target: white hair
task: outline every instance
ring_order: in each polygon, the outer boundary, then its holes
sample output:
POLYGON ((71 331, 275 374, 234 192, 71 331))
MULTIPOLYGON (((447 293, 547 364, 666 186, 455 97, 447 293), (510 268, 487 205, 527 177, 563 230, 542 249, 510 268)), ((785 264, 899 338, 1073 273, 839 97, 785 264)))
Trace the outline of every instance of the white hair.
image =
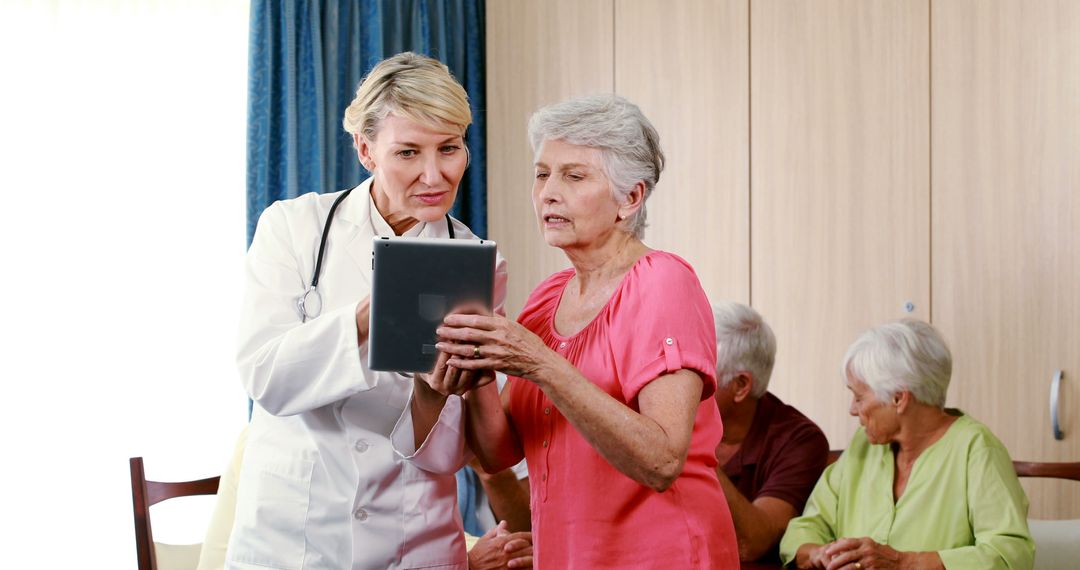
POLYGON ((572 99, 544 107, 534 113, 529 122, 529 138, 534 153, 538 153, 545 140, 561 140, 571 144, 599 149, 602 154, 605 172, 617 200, 622 204, 638 182, 644 183, 644 197, 639 211, 625 222, 627 231, 639 239, 643 237, 646 224, 646 201, 654 189, 664 165, 664 158, 657 131, 636 105, 618 95, 599 95, 572 99))
POLYGON ((943 338, 929 323, 912 319, 905 319, 872 328, 862 334, 849 348, 844 358, 842 372, 851 375, 867 384, 878 400, 886 402, 899 392, 908 391, 921 403, 941 408, 945 405, 946 394, 951 377, 952 365, 951 354, 943 338))
POLYGON ((776 341, 774 333, 758 312, 749 306, 733 302, 720 302, 712 306, 717 340, 717 376, 721 386, 728 384, 733 378, 736 372, 747 371, 751 373, 753 378, 751 397, 761 398, 767 390, 775 360, 776 348, 776 341))

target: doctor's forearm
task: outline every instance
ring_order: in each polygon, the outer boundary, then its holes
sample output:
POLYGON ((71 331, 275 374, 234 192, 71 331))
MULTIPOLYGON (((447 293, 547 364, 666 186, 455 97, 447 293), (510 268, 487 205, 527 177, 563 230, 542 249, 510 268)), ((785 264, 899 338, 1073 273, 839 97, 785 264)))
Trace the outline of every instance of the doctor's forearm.
POLYGON ((285 416, 301 413, 345 398, 372 387, 372 379, 362 364, 356 342, 355 310, 354 306, 343 306, 305 323, 291 326, 276 325, 257 315, 250 318, 254 323, 248 326, 249 335, 242 339, 237 361, 243 386, 253 400, 272 415, 285 416))
POLYGON ((442 394, 430 388, 427 383, 418 378, 414 378, 414 386, 410 412, 412 417, 415 449, 419 449, 427 438, 438 421, 448 396, 442 394))

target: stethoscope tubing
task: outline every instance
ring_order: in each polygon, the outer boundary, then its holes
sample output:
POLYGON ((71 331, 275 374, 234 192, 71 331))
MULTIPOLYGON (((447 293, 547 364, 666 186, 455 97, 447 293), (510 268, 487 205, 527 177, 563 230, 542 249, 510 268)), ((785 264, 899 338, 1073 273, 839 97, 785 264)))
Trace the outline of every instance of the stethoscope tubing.
MULTIPOLYGON (((317 317, 321 312, 321 298, 317 290, 326 243, 335 213, 341 202, 352 192, 354 188, 350 188, 337 197, 330 208, 321 236, 314 272, 310 285, 297 300, 297 306, 303 323, 309 319, 317 317), (308 305, 310 298, 317 302, 317 307, 310 311, 308 305)), ((448 213, 445 217, 449 239, 454 239, 455 235, 452 221, 448 213)))

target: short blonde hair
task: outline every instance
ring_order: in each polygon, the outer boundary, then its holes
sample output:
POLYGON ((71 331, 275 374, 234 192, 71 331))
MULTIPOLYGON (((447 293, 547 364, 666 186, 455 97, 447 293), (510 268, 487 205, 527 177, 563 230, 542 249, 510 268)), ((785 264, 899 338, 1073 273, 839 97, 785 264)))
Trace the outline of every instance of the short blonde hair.
POLYGON ((411 52, 403 52, 379 62, 360 83, 354 99, 345 111, 343 122, 344 129, 352 135, 361 134, 370 140, 374 140, 379 130, 382 120, 391 113, 426 125, 439 126, 445 124, 459 126, 463 137, 467 127, 473 122, 466 91, 451 75, 447 66, 432 58, 411 52))

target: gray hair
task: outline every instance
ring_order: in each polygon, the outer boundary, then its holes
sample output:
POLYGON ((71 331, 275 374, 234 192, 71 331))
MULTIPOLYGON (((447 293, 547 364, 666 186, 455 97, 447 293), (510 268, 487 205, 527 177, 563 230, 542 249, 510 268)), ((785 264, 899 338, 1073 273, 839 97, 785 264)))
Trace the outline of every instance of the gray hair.
POLYGON ((887 401, 901 391, 909 391, 917 401, 940 408, 944 407, 952 370, 951 354, 943 338, 930 324, 919 320, 905 319, 875 327, 862 334, 849 348, 844 358, 842 371, 860 379, 868 385, 878 400, 887 401))
POLYGON ((639 239, 643 237, 646 224, 646 209, 644 201, 650 196, 664 167, 664 158, 657 131, 636 105, 617 95, 600 95, 572 99, 544 107, 533 114, 529 122, 529 139, 535 154, 545 140, 561 140, 571 144, 599 149, 602 153, 605 172, 617 200, 622 203, 639 181, 644 183, 645 190, 641 207, 626 223, 627 231, 639 239))
POLYGON ((721 387, 729 383, 737 371, 748 371, 753 375, 752 397, 761 398, 767 390, 775 360, 776 348, 776 339, 772 330, 757 311, 744 304, 732 302, 720 302, 712 306, 717 340, 717 377, 721 387))

